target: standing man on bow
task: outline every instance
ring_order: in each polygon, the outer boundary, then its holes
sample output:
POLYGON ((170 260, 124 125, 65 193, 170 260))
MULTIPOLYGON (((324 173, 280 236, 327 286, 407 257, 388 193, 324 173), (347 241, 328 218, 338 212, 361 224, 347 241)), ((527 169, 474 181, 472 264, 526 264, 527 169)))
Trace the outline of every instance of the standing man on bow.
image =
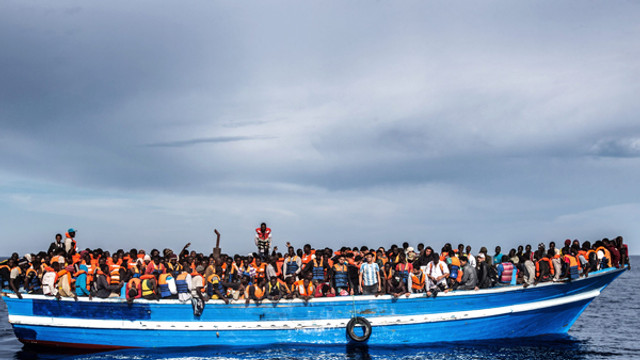
POLYGON ((271 234, 271 229, 266 226, 266 223, 263 222, 260 227, 256 229, 255 234, 255 244, 258 248, 258 252, 263 259, 268 259, 270 246, 272 241, 271 234))

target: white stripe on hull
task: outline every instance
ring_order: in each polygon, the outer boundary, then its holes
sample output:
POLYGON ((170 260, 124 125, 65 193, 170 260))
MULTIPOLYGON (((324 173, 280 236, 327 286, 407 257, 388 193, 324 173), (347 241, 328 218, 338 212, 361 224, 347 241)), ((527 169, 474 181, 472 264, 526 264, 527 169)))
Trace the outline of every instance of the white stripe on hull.
MULTIPOLYGON (((350 319, 311 320, 297 321, 268 321, 238 322, 228 321, 206 322, 191 321, 187 322, 157 321, 100 320, 15 315, 9 315, 9 322, 14 325, 63 327, 78 328, 89 328, 111 330, 181 330, 185 331, 220 330, 287 330, 300 329, 343 328, 350 319)), ((373 326, 380 326, 403 325, 475 319, 530 311, 563 305, 595 298, 600 294, 600 290, 594 290, 587 292, 554 299, 487 309, 419 315, 366 317, 373 326)))

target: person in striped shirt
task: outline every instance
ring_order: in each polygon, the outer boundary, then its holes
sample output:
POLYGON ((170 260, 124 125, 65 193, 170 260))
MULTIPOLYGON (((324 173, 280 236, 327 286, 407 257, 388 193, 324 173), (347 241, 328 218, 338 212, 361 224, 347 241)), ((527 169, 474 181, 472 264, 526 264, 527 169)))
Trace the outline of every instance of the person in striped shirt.
POLYGON ((360 290, 364 295, 368 295, 377 294, 381 292, 381 288, 380 271, 378 264, 373 262, 373 256, 371 252, 368 252, 365 257, 366 262, 361 265, 359 274, 360 286, 360 290))

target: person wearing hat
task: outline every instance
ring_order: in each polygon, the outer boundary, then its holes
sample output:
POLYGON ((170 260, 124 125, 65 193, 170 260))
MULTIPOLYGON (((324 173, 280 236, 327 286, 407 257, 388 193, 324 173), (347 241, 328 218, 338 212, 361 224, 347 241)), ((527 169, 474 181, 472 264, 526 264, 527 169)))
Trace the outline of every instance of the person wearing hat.
POLYGON ((476 256, 477 263, 476 267, 477 283, 478 288, 481 289, 492 287, 494 282, 491 277, 491 270, 489 265, 486 260, 486 255, 481 252, 476 256))
POLYGON ((407 259, 409 262, 413 262, 417 257, 417 255, 413 247, 408 247, 407 250, 407 256, 406 254, 407 259))
POLYGON ((74 252, 76 249, 76 243, 75 239, 76 231, 74 228, 69 228, 66 234, 65 243, 64 241, 65 249, 66 253, 70 253, 73 248, 74 252))

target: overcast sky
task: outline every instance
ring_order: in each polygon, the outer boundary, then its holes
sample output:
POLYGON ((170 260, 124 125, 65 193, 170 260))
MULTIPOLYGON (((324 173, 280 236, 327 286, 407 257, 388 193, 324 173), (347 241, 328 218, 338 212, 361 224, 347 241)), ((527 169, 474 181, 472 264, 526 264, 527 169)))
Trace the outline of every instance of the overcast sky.
POLYGON ((446 242, 505 248, 567 239, 591 240, 622 235, 637 254, 640 242, 640 3, 629 1, 493 1, 489 2, 361 1, 215 1, 179 3, 132 2, 3 1, 0 5, 0 152, 0 254, 44 250, 57 233, 74 226, 80 247, 180 249, 188 241, 196 251, 211 252, 214 227, 222 233, 223 252, 253 251, 253 229, 265 220, 273 230, 275 245, 311 243, 314 247, 373 246, 422 242, 439 248, 446 242))

